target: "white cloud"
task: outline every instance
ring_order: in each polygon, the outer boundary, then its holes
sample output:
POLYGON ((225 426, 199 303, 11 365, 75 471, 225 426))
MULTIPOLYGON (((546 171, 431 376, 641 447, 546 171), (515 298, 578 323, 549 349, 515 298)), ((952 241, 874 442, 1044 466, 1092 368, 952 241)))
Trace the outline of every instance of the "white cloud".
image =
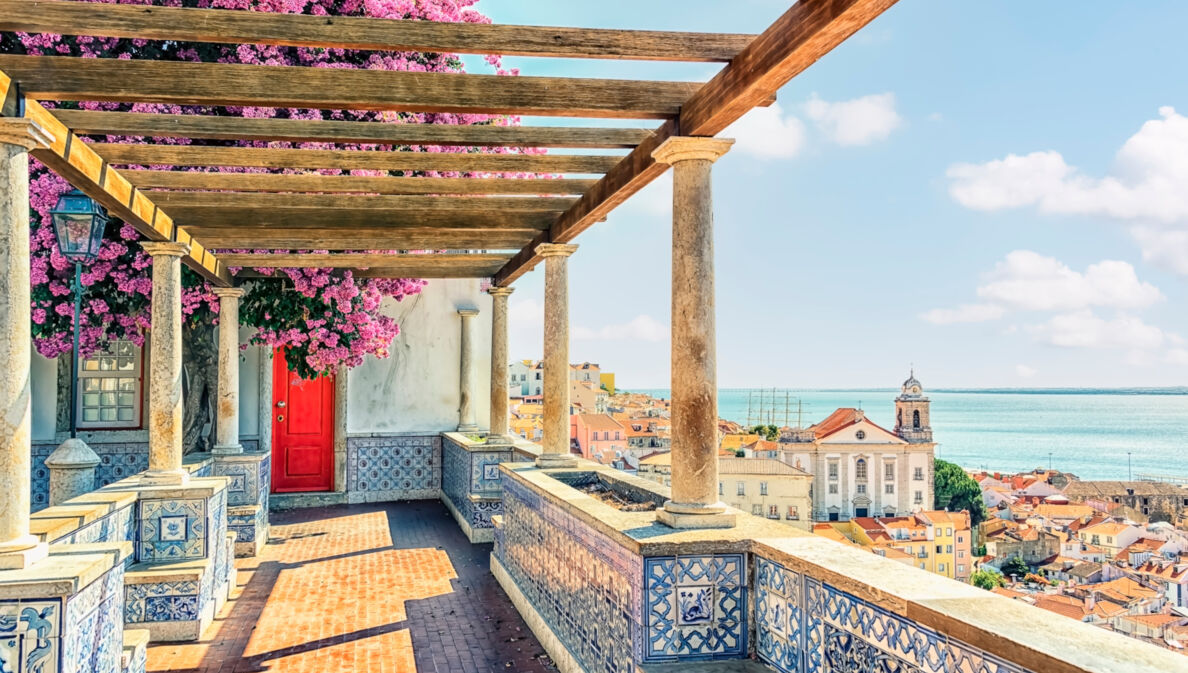
MULTIPOLYGON (((664 174, 654 180, 628 199, 624 207, 635 209, 645 214, 671 217, 673 200, 672 193, 672 172, 667 170, 664 174)), ((614 217, 613 210, 610 217, 614 217)))
POLYGON ((1029 330, 1041 341, 1055 346, 1067 348, 1090 348, 1127 349, 1135 351, 1148 351, 1160 348, 1169 341, 1169 337, 1162 329, 1145 323, 1137 317, 1121 314, 1111 320, 1103 319, 1088 309, 1054 316, 1044 323, 1030 326, 1029 330))
POLYGON ((1168 351, 1165 358, 1167 362, 1171 364, 1188 366, 1188 349, 1182 348, 1173 348, 1168 351))
POLYGON ((1118 149, 1112 170, 1102 178, 1085 175, 1066 163, 1058 151, 1039 151, 1024 155, 1010 154, 1004 158, 979 164, 958 163, 948 169, 951 197, 968 208, 989 211, 1032 206, 1043 213, 1104 216, 1132 223, 1131 231, 1147 259, 1163 264, 1181 273, 1188 274, 1188 171, 1188 117, 1176 113, 1172 107, 1161 107, 1159 111, 1160 118, 1148 121, 1118 149))
POLYGON ((1005 314, 1005 310, 1000 306, 989 304, 964 304, 952 309, 933 309, 922 314, 921 318, 928 322, 936 324, 946 324, 976 322, 983 322, 1000 318, 1005 314))
POLYGON ((597 329, 579 326, 572 329, 572 338, 578 340, 622 340, 656 342, 662 341, 668 338, 669 330, 666 326, 650 316, 641 314, 627 323, 612 325, 606 325, 597 329))
POLYGON ((831 141, 844 146, 866 145, 886 138, 903 122, 895 108, 895 97, 892 92, 869 95, 846 101, 830 102, 819 99, 814 95, 805 105, 805 113, 831 141))
POLYGON ((765 108, 759 107, 753 109, 738 120, 722 133, 723 137, 736 139, 734 150, 761 158, 780 159, 793 157, 799 154, 805 142, 805 126, 801 120, 790 114, 786 114, 777 102, 765 108))
POLYGON ((987 303, 1017 310, 1070 311, 1097 306, 1120 309, 1135 309, 1147 307, 1161 300, 1163 296, 1159 289, 1149 283, 1139 281, 1133 265, 1123 261, 1106 260, 1091 265, 1082 273, 1073 270, 1059 260, 1028 250, 1017 250, 1008 254, 988 276, 989 282, 977 288, 977 295, 987 303))
POLYGON ((1022 364, 1017 364, 1015 368, 1016 374, 1022 378, 1033 378, 1038 372, 1035 368, 1022 364))
POLYGON ((544 306, 540 301, 531 298, 519 299, 513 298, 509 300, 508 313, 509 324, 520 326, 542 326, 544 306))

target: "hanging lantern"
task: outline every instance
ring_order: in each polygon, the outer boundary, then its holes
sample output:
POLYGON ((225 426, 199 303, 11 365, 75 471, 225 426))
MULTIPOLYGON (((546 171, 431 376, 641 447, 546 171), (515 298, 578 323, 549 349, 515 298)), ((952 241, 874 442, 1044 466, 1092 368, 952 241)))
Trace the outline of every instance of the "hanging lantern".
POLYGON ((50 212, 59 249, 63 256, 75 263, 95 261, 103 239, 105 227, 109 219, 103 208, 92 199, 76 189, 59 197, 55 206, 50 212))

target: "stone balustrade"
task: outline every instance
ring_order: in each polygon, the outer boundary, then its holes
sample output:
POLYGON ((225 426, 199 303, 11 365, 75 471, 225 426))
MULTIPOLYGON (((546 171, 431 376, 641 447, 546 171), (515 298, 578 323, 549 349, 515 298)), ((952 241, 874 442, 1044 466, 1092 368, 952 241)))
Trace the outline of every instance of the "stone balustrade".
POLYGON ((659 665, 720 660, 738 666, 753 655, 769 670, 791 673, 896 671, 917 673, 1163 673, 1187 668, 1180 655, 777 523, 736 511, 737 525, 721 529, 676 529, 657 523, 655 511, 620 511, 574 487, 598 482, 632 500, 662 505, 669 496, 668 488, 586 460, 569 469, 539 469, 529 462, 502 463, 501 514, 493 517, 496 535, 491 569, 562 672, 635 672, 659 665))

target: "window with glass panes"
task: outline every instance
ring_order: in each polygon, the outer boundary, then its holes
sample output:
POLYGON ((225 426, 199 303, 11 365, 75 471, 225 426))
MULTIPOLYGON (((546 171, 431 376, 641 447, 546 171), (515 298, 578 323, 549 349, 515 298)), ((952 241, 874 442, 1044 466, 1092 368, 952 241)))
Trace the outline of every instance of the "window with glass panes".
POLYGON ((79 375, 78 424, 80 428, 98 428, 139 427, 141 410, 142 353, 131 341, 116 340, 105 349, 81 361, 79 375))

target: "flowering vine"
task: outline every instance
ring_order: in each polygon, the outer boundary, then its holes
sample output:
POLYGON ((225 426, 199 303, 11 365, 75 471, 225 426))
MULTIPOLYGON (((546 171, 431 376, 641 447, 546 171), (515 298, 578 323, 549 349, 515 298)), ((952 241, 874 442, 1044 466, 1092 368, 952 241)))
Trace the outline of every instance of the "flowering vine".
MULTIPOLYGON (((286 349, 288 367, 306 379, 363 363, 364 356, 386 357, 400 326, 382 312, 383 303, 420 292, 424 280, 360 278, 348 271, 325 269, 264 269, 264 278, 247 282, 240 323, 257 328, 251 342, 286 349)), ((463 65, 457 55, 444 53, 388 52, 258 45, 225 45, 45 34, 5 33, 0 37, 0 52, 91 57, 438 72, 463 72, 463 65)), ((86 268, 79 344, 84 355, 92 354, 113 339, 128 339, 141 346, 150 323, 151 259, 140 249, 137 231, 115 219, 110 223, 97 261, 86 268)), ((72 266, 57 250, 48 211, 71 186, 37 162, 32 162, 30 180, 34 345, 41 354, 51 358, 70 350, 73 330, 72 266)), ((349 15, 391 19, 481 23, 490 21, 471 7, 478 0, 86 0, 95 2, 323 15, 349 15)), ((387 112, 86 102, 61 105, 96 110, 300 119, 323 119, 399 123, 474 124, 517 124, 515 117, 467 114, 387 112)), ((195 273, 183 273, 183 313, 193 325, 217 317, 218 304, 208 285, 195 273)), ((328 148, 331 144, 108 137, 105 142, 328 148)), ((541 152, 537 149, 477 148, 447 146, 411 146, 407 150, 434 152, 541 152)), ((201 168, 184 169, 245 173, 276 172, 258 168, 201 168)), ((501 76, 519 73, 502 69, 499 56, 485 57, 501 76)), ((389 146, 343 144, 339 148, 389 150, 389 146)), ((470 175, 453 172, 416 173, 420 175, 450 177, 470 175)), ((381 171, 353 171, 357 175, 389 175, 381 171)))

